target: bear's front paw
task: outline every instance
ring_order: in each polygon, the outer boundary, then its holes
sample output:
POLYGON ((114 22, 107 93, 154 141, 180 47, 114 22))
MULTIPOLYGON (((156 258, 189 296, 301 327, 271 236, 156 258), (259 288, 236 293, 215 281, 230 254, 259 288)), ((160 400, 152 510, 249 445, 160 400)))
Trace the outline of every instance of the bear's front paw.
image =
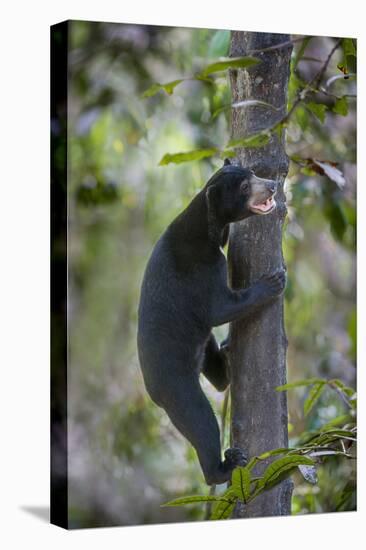
POLYGON ((286 272, 283 268, 271 274, 263 276, 260 280, 258 284, 262 287, 261 290, 269 297, 275 297, 279 296, 283 293, 286 283, 286 272))

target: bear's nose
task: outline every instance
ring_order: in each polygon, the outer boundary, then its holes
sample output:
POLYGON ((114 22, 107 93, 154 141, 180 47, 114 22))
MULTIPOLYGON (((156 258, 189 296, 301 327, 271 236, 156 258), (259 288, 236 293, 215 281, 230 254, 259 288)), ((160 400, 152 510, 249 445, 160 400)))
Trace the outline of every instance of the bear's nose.
POLYGON ((277 185, 278 187, 277 181, 269 180, 268 180, 266 185, 268 190, 273 194, 277 191, 277 185))

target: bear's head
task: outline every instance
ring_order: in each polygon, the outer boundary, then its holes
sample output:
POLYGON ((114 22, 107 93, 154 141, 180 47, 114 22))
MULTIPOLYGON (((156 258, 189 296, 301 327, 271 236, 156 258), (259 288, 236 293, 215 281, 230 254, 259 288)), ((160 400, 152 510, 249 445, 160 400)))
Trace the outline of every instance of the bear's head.
POLYGON ((276 203, 274 197, 277 191, 278 185, 276 181, 257 177, 252 170, 232 165, 225 161, 225 165, 217 172, 213 176, 206 185, 206 198, 210 215, 225 224, 242 220, 253 215, 266 215, 273 211, 276 207, 276 203))

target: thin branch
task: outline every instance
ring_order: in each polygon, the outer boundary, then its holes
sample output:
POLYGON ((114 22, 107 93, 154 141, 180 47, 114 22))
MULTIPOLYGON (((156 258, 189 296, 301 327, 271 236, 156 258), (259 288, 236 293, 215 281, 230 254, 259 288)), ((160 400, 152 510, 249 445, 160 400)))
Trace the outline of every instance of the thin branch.
POLYGON ((309 92, 314 92, 319 86, 328 66, 331 59, 334 53, 341 44, 342 39, 338 39, 336 43, 330 52, 319 71, 315 75, 305 86, 298 94, 296 98, 289 111, 277 122, 271 126, 267 128, 262 131, 264 133, 273 131, 277 126, 281 125, 285 125, 289 120, 298 106, 306 97, 309 92))
POLYGON ((314 88, 318 88, 323 78, 330 61, 334 53, 338 48, 343 40, 340 37, 336 42, 336 43, 330 52, 324 64, 317 75, 316 75, 313 83, 311 84, 315 84, 314 88))
POLYGON ((352 406, 349 399, 345 393, 341 391, 341 389, 336 386, 337 385, 331 382, 328 382, 329 387, 330 387, 334 390, 347 406, 350 409, 352 409, 352 406))
POLYGON ((278 124, 285 124, 289 119, 299 104, 305 99, 306 95, 310 92, 315 88, 318 88, 324 75, 326 70, 333 55, 340 45, 342 39, 338 39, 329 54, 323 65, 320 69, 315 75, 306 85, 304 89, 299 93, 297 98, 294 102, 292 106, 289 111, 278 124))
POLYGON ((295 38, 291 40, 284 42, 265 48, 248 50, 248 53, 252 54, 253 53, 259 53, 276 50, 277 49, 281 49, 288 46, 291 46, 298 42, 303 40, 306 37, 302 36, 301 37, 295 38))
POLYGON ((320 88, 311 90, 315 93, 319 93, 323 94, 328 97, 335 98, 333 99, 352 98, 357 98, 357 95, 355 94, 344 94, 340 96, 333 93, 327 91, 324 87, 320 87, 320 88))
POLYGON ((228 407, 229 398, 230 394, 229 389, 227 389, 225 395, 222 408, 221 425, 221 446, 223 447, 225 442, 226 422, 228 407))
MULTIPOLYGON (((230 393, 227 388, 225 395, 222 407, 221 422, 221 447, 224 446, 226 426, 226 422, 228 407, 229 397, 230 393)), ((208 501, 206 504, 205 516, 204 519, 207 520, 209 519, 211 515, 212 503, 208 501)), ((216 485, 212 485, 210 488, 209 495, 214 496, 216 492, 216 485)))

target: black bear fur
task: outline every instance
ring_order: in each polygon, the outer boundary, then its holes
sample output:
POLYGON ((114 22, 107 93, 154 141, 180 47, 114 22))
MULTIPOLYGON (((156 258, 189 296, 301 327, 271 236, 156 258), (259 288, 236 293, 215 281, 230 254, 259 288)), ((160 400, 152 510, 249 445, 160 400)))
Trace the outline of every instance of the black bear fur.
POLYGON ((221 249, 228 239, 229 224, 256 215, 267 214, 275 208, 276 182, 257 178, 250 170, 226 163, 213 176, 187 207, 169 226, 157 242, 147 265, 142 285, 138 317, 138 354, 146 388, 153 401, 165 410, 173 423, 195 448, 207 484, 219 484, 229 480, 234 466, 246 464, 244 450, 233 448, 227 450, 222 461, 219 428, 214 412, 200 385, 199 378, 201 372, 219 391, 225 390, 230 380, 226 350, 218 346, 211 328, 245 317, 283 293, 286 275, 283 270, 264 276, 249 288, 235 291, 229 288, 226 259, 221 249))

